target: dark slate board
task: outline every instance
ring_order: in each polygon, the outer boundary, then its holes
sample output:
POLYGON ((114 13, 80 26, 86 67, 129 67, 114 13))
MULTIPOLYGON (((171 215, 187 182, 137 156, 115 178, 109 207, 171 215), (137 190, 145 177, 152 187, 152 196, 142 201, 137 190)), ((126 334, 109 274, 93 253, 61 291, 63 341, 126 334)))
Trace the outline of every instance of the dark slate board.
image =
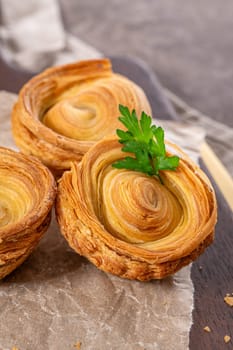
MULTIPOLYGON (((233 214, 207 170, 202 161, 201 166, 211 179, 216 192, 218 203, 218 223, 216 229, 216 237, 214 242, 197 261, 193 262, 191 274, 195 290, 194 297, 193 324, 190 333, 190 350, 215 350, 228 349, 232 348, 233 336, 233 309, 224 303, 224 296, 228 293, 233 293, 233 214), (226 334, 232 336, 232 341, 227 344, 223 341, 226 334), (213 330, 209 334, 203 330, 204 326, 209 326, 213 330)), ((154 117, 161 119, 177 119, 176 114, 163 92, 160 84, 155 75, 144 62, 127 57, 111 57, 114 71, 125 75, 140 85, 146 93, 150 101, 154 117)), ((20 72, 6 65, 0 56, 0 90, 6 90, 14 92, 18 92, 20 88, 32 75, 27 72, 20 72)))

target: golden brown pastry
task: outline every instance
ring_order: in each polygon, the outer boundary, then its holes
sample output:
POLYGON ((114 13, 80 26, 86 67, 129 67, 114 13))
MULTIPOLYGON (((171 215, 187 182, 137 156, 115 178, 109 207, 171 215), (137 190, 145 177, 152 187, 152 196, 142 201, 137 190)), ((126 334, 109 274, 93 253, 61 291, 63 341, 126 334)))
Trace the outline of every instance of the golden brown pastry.
POLYGON ((82 255, 86 257, 99 268, 125 278, 143 280, 160 279, 172 274, 199 256, 213 239, 217 213, 215 196, 212 186, 203 172, 175 145, 167 142, 168 155, 178 154, 181 159, 177 171, 161 171, 160 175, 164 184, 159 183, 158 179, 136 171, 120 170, 112 167, 112 163, 119 159, 124 158, 127 153, 121 151, 121 146, 116 138, 106 138, 99 142, 87 152, 80 163, 73 163, 70 171, 65 172, 60 180, 56 205, 57 218, 63 234, 72 248, 82 255))
POLYGON ((70 168, 71 160, 80 161, 82 157, 91 146, 106 135, 115 134, 115 130, 121 124, 118 120, 119 113, 118 108, 119 104, 127 105, 130 109, 135 109, 138 114, 144 111, 150 114, 150 107, 144 92, 133 82, 121 75, 112 73, 110 60, 105 59, 84 61, 59 67, 49 68, 29 81, 20 92, 18 100, 12 112, 12 128, 15 141, 19 148, 26 154, 31 154, 37 157, 46 165, 57 173, 70 168))
POLYGON ((51 215, 51 210, 55 198, 56 190, 55 180, 49 170, 40 162, 32 157, 29 157, 5 148, 0 147, 0 278, 2 278, 11 272, 25 260, 35 247, 49 226, 51 215))

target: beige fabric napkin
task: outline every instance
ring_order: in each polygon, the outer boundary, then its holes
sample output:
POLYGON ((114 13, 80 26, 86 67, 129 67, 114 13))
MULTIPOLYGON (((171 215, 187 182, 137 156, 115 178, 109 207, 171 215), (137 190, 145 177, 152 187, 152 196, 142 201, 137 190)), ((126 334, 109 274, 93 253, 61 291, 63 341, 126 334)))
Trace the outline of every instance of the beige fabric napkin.
POLYGON ((0 0, 1 12, 0 35, 0 53, 6 61, 17 68, 30 71, 37 72, 49 66, 62 64, 83 59, 100 57, 101 53, 96 49, 65 31, 62 23, 58 4, 56 0, 0 0))

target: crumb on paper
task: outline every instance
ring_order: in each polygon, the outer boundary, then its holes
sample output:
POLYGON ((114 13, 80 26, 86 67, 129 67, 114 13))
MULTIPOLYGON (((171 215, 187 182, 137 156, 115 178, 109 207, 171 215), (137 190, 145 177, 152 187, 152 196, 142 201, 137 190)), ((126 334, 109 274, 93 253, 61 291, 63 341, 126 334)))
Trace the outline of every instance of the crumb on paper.
POLYGON ((224 337, 224 341, 225 343, 229 343, 231 339, 232 338, 228 335, 225 335, 224 337))
POLYGON ((224 298, 224 300, 228 305, 232 307, 233 305, 233 296, 229 296, 228 293, 224 298))
POLYGON ((210 334, 211 330, 209 326, 205 326, 203 329, 205 330, 203 331, 209 332, 210 334))
POLYGON ((82 349, 81 348, 81 344, 83 344, 79 341, 73 345, 75 346, 74 347, 78 350, 82 349))
POLYGON ((12 350, 19 350, 18 347, 14 346, 13 345, 12 350))

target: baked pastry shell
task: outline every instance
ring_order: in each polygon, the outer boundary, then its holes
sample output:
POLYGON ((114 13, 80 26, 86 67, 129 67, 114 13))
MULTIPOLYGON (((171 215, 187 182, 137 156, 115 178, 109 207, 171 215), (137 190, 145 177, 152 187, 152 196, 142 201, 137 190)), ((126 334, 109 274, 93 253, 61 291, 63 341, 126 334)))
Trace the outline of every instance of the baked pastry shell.
MULTIPOLYGON (((166 244, 166 237, 158 240, 153 247, 148 247, 148 243, 133 243, 118 237, 108 230, 101 216, 97 214, 92 204, 96 199, 92 190, 93 183, 99 181, 100 169, 93 174, 91 169, 96 166, 96 159, 101 158, 99 164, 103 164, 103 168, 107 166, 105 157, 108 157, 108 151, 113 155, 116 149, 116 160, 123 156, 120 150, 121 146, 115 138, 107 138, 95 145, 84 157, 80 164, 74 163, 70 171, 65 173, 59 182, 56 204, 56 214, 62 233, 75 251, 86 257, 95 265, 102 270, 112 273, 124 278, 133 279, 144 281, 152 279, 161 279, 174 273, 198 257, 214 239, 214 230, 217 218, 217 204, 213 188, 209 180, 199 167, 192 162, 189 157, 180 150, 177 146, 167 142, 167 146, 172 150, 172 154, 178 154, 180 158, 180 164, 176 174, 168 171, 161 172, 165 188, 169 183, 169 190, 172 191, 172 187, 180 186, 179 182, 186 172, 195 184, 189 183, 187 196, 192 196, 192 186, 194 191, 199 191, 190 200, 186 198, 181 199, 177 198, 180 207, 193 204, 197 209, 200 203, 200 212, 194 213, 194 217, 189 218, 186 214, 182 215, 187 220, 184 238, 179 234, 179 230, 175 228, 177 240, 172 237, 173 231, 169 232, 169 236, 166 244), (200 220, 200 225, 196 223, 191 220, 200 220), (187 228, 190 222, 190 232, 187 228), (202 213, 205 207, 206 213, 202 213)), ((182 196, 187 195, 181 189, 182 196)), ((179 224, 182 226, 182 217, 179 224)), ((119 190, 118 196, 122 196, 119 190)), ((124 211, 127 212, 127 206, 124 211)))
POLYGON ((6 148, 0 147, 0 190, 1 194, 0 199, 0 278, 4 277, 10 273, 21 264, 30 255, 49 226, 51 218, 51 210, 55 199, 56 191, 56 183, 54 178, 50 171, 39 161, 35 158, 26 156, 22 154, 6 148))
POLYGON ((12 111, 12 129, 14 140, 23 153, 36 156, 59 177, 65 170, 70 169, 71 161, 80 161, 89 148, 94 145, 96 141, 107 135, 114 134, 116 129, 121 124, 118 120, 119 113, 118 108, 119 104, 124 104, 140 113, 144 111, 151 114, 150 105, 142 89, 130 80, 118 74, 113 73, 110 60, 106 59, 97 59, 78 62, 58 67, 52 67, 37 75, 27 82, 20 91, 18 99, 12 111), (72 136, 73 128, 78 135, 72 136))

